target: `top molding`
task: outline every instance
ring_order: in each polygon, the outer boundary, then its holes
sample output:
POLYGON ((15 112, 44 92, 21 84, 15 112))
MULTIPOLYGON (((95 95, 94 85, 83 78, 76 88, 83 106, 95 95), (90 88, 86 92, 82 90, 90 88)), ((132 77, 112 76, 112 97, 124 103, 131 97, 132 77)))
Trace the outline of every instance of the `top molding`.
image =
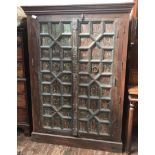
POLYGON ((68 14, 74 14, 89 13, 93 14, 100 13, 130 13, 130 12, 132 8, 134 3, 112 3, 110 4, 97 4, 73 5, 65 5, 45 6, 21 6, 24 11, 25 11, 26 15, 51 15, 68 14))

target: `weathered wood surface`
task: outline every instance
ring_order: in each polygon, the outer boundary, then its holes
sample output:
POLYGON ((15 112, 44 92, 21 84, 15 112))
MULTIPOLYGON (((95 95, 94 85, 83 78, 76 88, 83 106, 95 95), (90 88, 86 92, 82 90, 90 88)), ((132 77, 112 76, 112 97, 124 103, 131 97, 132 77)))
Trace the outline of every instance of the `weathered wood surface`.
MULTIPOLYGON (((33 141, 32 142, 30 137, 26 137, 22 134, 19 134, 17 138, 17 155, 126 155, 126 153, 115 153, 102 151, 96 150, 86 149, 70 147, 61 145, 57 145, 42 143, 38 143, 33 141)), ((137 144, 134 144, 134 147, 132 155, 138 155, 137 148, 137 144)))

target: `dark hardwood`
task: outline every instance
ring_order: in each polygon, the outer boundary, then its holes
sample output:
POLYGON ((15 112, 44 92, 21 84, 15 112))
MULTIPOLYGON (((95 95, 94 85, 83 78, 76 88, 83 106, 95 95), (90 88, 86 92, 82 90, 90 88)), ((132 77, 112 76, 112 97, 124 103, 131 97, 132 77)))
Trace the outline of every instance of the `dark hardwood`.
POLYGON ((123 116, 125 121, 126 126, 126 130, 127 132, 125 137, 127 137, 127 140, 126 138, 125 143, 127 143, 126 149, 129 154, 132 150, 131 144, 130 146, 131 141, 130 137, 133 137, 133 133, 132 130, 135 130, 138 137, 138 104, 135 106, 137 102, 136 103, 131 101, 133 97, 133 95, 131 96, 130 94, 134 93, 132 91, 133 89, 136 94, 137 92, 136 97, 138 100, 138 0, 134 0, 135 5, 134 6, 132 10, 132 12, 129 25, 129 31, 128 50, 128 54, 127 69, 126 88, 126 104, 127 102, 125 109, 124 116, 123 116), (125 119, 128 118, 128 123, 125 119), (129 87, 130 86, 133 88, 129 89, 129 87))
POLYGON ((45 141, 49 143, 55 144, 66 145, 74 147, 81 147, 89 149, 89 148, 93 149, 102 150, 109 150, 115 152, 121 152, 122 148, 122 143, 120 142, 115 142, 109 141, 99 140, 84 138, 80 138, 68 136, 54 135, 45 133, 41 133, 33 132, 32 135, 32 140, 39 142, 43 142, 45 141))
POLYGON ((31 130, 31 112, 30 89, 30 85, 29 80, 30 82, 29 75, 29 64, 28 59, 29 61, 28 54, 27 35, 26 25, 26 21, 24 18, 23 22, 24 21, 21 25, 17 27, 17 126, 18 128, 22 128, 24 131, 25 135, 30 135, 31 130))
POLYGON ((97 14, 101 13, 101 14, 105 13, 109 14, 120 13, 130 13, 131 9, 133 5, 133 3, 120 3, 112 4, 108 3, 110 4, 98 4, 76 5, 56 6, 22 6, 23 9, 27 15, 33 15, 31 14, 38 15, 50 15, 50 14, 54 15, 63 14, 63 13, 68 14, 74 14, 72 13, 79 14, 83 13, 92 14, 97 14))
POLYGON ((52 143, 68 144, 78 147, 93 147, 96 142, 99 149, 122 152, 122 142, 121 138, 122 130, 122 120, 124 96, 124 89, 126 66, 128 35, 129 13, 133 4, 124 3, 126 4, 87 5, 65 6, 44 6, 22 7, 27 15, 28 34, 30 65, 30 69, 32 92, 33 130, 32 137, 39 141, 43 140, 52 143))
POLYGON ((131 153, 131 144, 132 138, 133 126, 134 112, 136 107, 138 103, 138 86, 130 86, 128 89, 128 97, 129 101, 128 112, 128 123, 127 127, 128 125, 127 132, 127 140, 126 151, 128 155, 132 154, 131 153))

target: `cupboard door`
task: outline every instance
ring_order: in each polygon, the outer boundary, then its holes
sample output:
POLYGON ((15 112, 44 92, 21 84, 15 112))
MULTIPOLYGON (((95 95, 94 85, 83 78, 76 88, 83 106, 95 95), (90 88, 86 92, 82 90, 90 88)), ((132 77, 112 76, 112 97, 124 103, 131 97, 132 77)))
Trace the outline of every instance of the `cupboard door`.
MULTIPOLYGON (((39 130, 55 134, 72 135, 80 137, 85 137, 97 139, 113 140, 117 138, 122 131, 118 129, 119 123, 119 111, 118 107, 119 101, 119 94, 117 90, 120 84, 118 80, 118 35, 118 18, 106 17, 102 15, 86 15, 82 20, 80 15, 76 17, 73 15, 67 16, 65 15, 61 16, 57 15, 55 16, 39 16, 35 22, 34 27, 38 26, 34 31, 39 39, 37 44, 38 48, 33 56, 37 61, 35 71, 37 71, 38 85, 40 99, 38 101, 39 105, 36 106, 36 117, 40 122, 39 130)), ((35 120, 35 126, 37 124, 35 120)))
MULTIPOLYGON (((79 44, 78 51, 78 77, 79 81, 78 84, 78 133, 79 137, 88 137, 98 139, 112 139, 114 127, 113 124, 113 118, 112 116, 116 114, 116 109, 114 112, 114 105, 119 103, 116 103, 117 97, 117 90, 114 82, 116 77, 117 67, 116 59, 117 53, 116 47, 117 43, 115 37, 117 32, 116 27, 117 23, 116 19, 107 19, 103 17, 98 17, 97 15, 91 16, 87 15, 83 20, 79 21, 79 29, 78 40, 79 44)), ((117 119, 118 116, 113 116, 117 119)))
POLYGON ((73 124, 73 83, 72 79, 73 73, 73 65, 72 61, 73 53, 73 38, 72 21, 70 18, 58 16, 49 16, 49 18, 43 17, 38 17, 39 33, 39 42, 40 46, 39 57, 39 71, 38 69, 40 96, 41 104, 40 106, 41 110, 40 114, 42 122, 41 123, 42 129, 48 131, 52 133, 65 133, 72 134, 73 124))

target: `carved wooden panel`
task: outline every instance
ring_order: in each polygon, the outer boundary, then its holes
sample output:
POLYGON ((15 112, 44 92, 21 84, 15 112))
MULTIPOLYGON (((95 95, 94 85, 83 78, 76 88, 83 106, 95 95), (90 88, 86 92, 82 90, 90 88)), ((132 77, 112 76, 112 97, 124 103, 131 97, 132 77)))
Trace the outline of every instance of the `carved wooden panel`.
POLYGON ((124 92, 126 65, 129 19, 132 3, 120 3, 116 4, 82 5, 52 6, 24 6, 23 8, 27 15, 28 23, 28 33, 31 83, 32 87, 33 117, 33 140, 44 141, 57 144, 69 145, 77 147, 82 147, 121 152, 123 144, 122 141, 122 127, 124 99, 124 92))
POLYGON ((113 71, 114 53, 115 22, 111 20, 90 20, 72 20, 68 21, 63 21, 40 22, 40 72, 39 76, 40 82, 42 127, 51 131, 66 131, 78 136, 84 135, 102 137, 102 136, 111 137, 112 129, 112 102, 113 104, 112 95, 112 91, 114 75, 113 71), (73 86, 76 90, 73 90, 73 86))
POLYGON ((42 127, 49 130, 53 131, 54 130, 58 132, 63 130, 69 132, 73 129, 72 122, 72 118, 73 114, 72 107, 72 69, 73 71, 72 62, 72 23, 69 21, 60 21, 62 22, 56 21, 57 22, 52 21, 52 22, 39 22, 40 28, 40 68, 39 72, 41 100, 41 113, 42 127))
POLYGON ((104 136, 111 136, 111 110, 112 98, 111 94, 113 74, 113 60, 114 38, 114 34, 115 36, 114 30, 115 26, 114 25, 114 21, 101 21, 97 20, 93 21, 81 21, 79 25, 80 25, 79 42, 80 43, 78 53, 79 57, 78 61, 79 65, 78 75, 79 79, 78 90, 78 135, 95 135, 99 137, 104 136))

